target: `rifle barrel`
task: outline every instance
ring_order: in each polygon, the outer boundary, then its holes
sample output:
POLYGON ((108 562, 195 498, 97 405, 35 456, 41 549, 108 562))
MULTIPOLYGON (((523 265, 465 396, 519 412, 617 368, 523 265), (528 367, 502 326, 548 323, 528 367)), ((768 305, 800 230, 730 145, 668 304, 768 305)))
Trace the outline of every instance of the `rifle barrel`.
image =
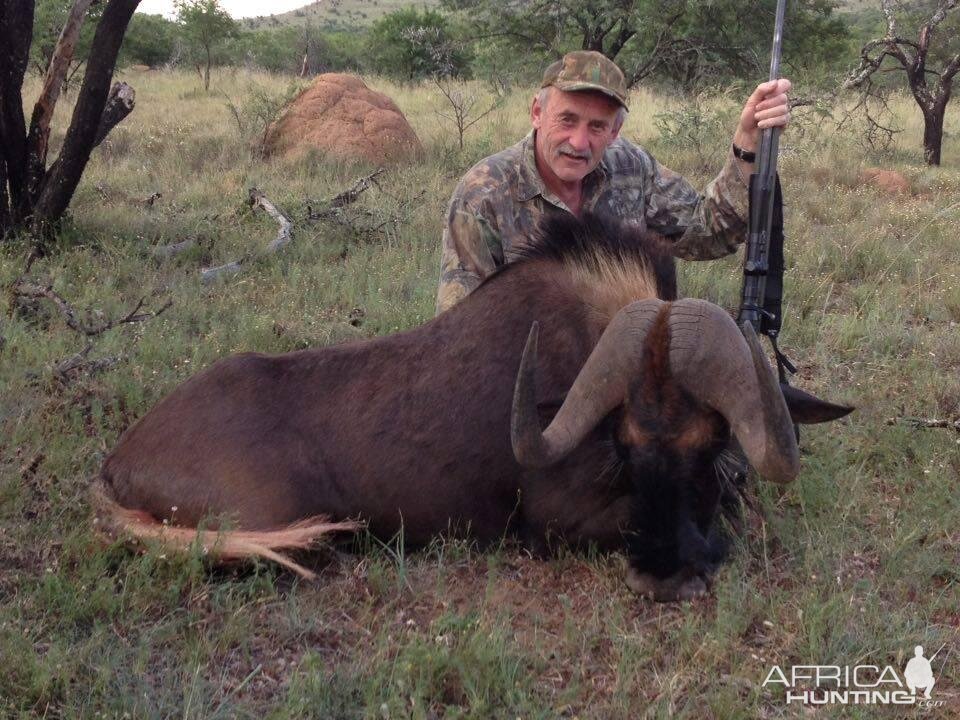
MULTIPOLYGON (((761 321, 761 313, 766 295, 766 276, 768 268, 769 243, 772 225, 780 128, 767 128, 762 131, 760 147, 758 151, 756 171, 750 178, 750 207, 749 230, 744 260, 744 280, 741 298, 740 322, 749 322, 759 333, 761 321)), ((769 80, 775 80, 779 78, 782 49, 782 37, 785 18, 786 0, 777 0, 774 34, 770 66, 769 80)))

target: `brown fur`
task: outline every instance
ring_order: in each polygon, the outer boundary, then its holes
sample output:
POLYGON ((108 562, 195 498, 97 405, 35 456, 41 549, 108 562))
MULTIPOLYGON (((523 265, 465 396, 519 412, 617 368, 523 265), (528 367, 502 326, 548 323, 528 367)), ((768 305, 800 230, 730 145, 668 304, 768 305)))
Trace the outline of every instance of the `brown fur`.
MULTIPOLYGON (((621 530, 629 519, 629 489, 610 472, 617 465, 609 440, 596 436, 557 467, 544 471, 522 471, 513 456, 509 434, 513 385, 527 333, 533 321, 540 321, 542 355, 537 372, 538 397, 546 420, 560 403, 617 307, 657 290, 662 294, 676 293, 671 258, 639 238, 626 239, 613 249, 585 241, 522 260, 494 276, 456 307, 415 330, 366 341, 275 356, 248 353, 221 360, 178 387, 125 433, 102 467, 102 483, 120 516, 126 508, 188 528, 225 524, 239 529, 272 531, 317 515, 343 520, 361 517, 377 537, 390 538, 402 529, 409 545, 421 544, 451 526, 468 529, 473 537, 487 543, 515 531, 536 546, 552 533, 610 548, 622 544, 621 530)), ((139 515, 124 516, 135 533, 153 533, 157 526, 139 515)))

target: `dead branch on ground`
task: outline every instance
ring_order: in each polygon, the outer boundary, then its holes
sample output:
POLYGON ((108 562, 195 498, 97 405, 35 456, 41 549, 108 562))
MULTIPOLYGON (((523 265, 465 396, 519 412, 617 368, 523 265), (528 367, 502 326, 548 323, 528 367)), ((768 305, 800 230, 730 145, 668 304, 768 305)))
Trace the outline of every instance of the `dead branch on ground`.
POLYGON ((196 246, 199 241, 195 238, 187 238, 185 240, 170 244, 161 246, 156 246, 150 249, 150 254, 159 259, 170 259, 196 246))
POLYGON ((132 310, 122 317, 97 324, 89 324, 81 321, 75 308, 50 286, 42 286, 21 280, 15 282, 12 291, 14 296, 32 299, 48 299, 57 307, 68 326, 75 331, 87 337, 94 337, 122 324, 129 324, 143 322, 161 314, 173 305, 170 299, 154 312, 140 312, 144 305, 146 298, 140 298, 132 310))
POLYGON ((95 344, 89 342, 81 351, 57 363, 52 367, 52 371, 57 380, 65 385, 69 383, 72 373, 86 372, 88 374, 92 374, 113 368, 123 360, 123 356, 111 356, 90 360, 86 359, 95 344))
POLYGON ((202 284, 208 284, 222 277, 237 274, 244 264, 259 257, 274 254, 287 245, 292 241, 293 223, 289 216, 274 205, 259 188, 252 187, 249 192, 249 203, 254 209, 258 207, 263 209, 278 222, 279 228, 276 236, 262 252, 258 253, 248 254, 235 261, 216 267, 201 270, 201 280, 202 284))
POLYGON ((377 180, 385 169, 381 168, 373 173, 354 182, 351 188, 328 199, 318 201, 306 200, 306 220, 311 223, 319 221, 331 222, 337 225, 348 229, 357 236, 366 237, 374 236, 388 226, 399 227, 411 208, 417 205, 425 195, 424 190, 412 197, 406 198, 397 197, 384 189, 377 180), (363 193, 372 187, 376 188, 378 192, 396 203, 396 208, 374 211, 354 205, 363 193))
POLYGON ((350 188, 337 194, 333 197, 319 202, 319 209, 313 210, 313 201, 307 201, 307 221, 313 221, 328 219, 339 220, 342 216, 339 210, 356 202, 362 194, 372 186, 380 187, 376 180, 385 170, 381 167, 369 175, 356 180, 350 188))
MULTIPOLYGON (((352 208, 364 193, 374 186, 383 193, 377 179, 385 172, 385 168, 379 168, 373 172, 354 181, 350 187, 329 198, 318 201, 307 199, 305 220, 310 223, 321 221, 328 221, 350 229, 354 233, 365 235, 376 233, 389 224, 399 224, 400 218, 398 213, 378 214, 363 208, 352 208)), ((275 206, 263 192, 256 188, 251 188, 249 198, 250 206, 263 208, 279 225, 276 237, 261 251, 247 253, 238 259, 217 267, 202 269, 201 280, 203 284, 208 284, 220 278, 237 274, 250 262, 276 253, 292 241, 294 225, 291 217, 275 206)), ((182 243, 153 249, 154 256, 169 257, 192 247, 196 242, 186 239, 182 243)), ((422 192, 414 198, 404 201, 397 201, 402 210, 405 205, 411 206, 425 196, 422 192)))
POLYGON ((938 428, 949 429, 960 432, 960 418, 954 420, 930 418, 930 419, 906 416, 887 418, 886 425, 907 424, 917 429, 934 429, 938 428))
POLYGON ((153 312, 142 312, 147 298, 140 298, 133 308, 123 316, 98 322, 93 321, 88 311, 86 319, 81 319, 81 314, 61 295, 50 286, 31 283, 20 277, 10 289, 14 301, 19 298, 30 300, 47 300, 55 306, 68 327, 87 339, 82 350, 52 365, 52 373, 62 384, 67 384, 72 374, 82 371, 90 373, 102 371, 114 367, 122 360, 122 356, 106 357, 90 360, 88 357, 95 344, 94 340, 109 330, 124 324, 134 324, 144 322, 160 315, 172 306, 173 302, 169 299, 153 312))
POLYGON ((152 208, 163 196, 162 192, 156 191, 144 198, 139 198, 123 191, 111 188, 101 182, 96 184, 94 188, 104 201, 109 202, 116 200, 126 203, 137 205, 147 208, 152 208))

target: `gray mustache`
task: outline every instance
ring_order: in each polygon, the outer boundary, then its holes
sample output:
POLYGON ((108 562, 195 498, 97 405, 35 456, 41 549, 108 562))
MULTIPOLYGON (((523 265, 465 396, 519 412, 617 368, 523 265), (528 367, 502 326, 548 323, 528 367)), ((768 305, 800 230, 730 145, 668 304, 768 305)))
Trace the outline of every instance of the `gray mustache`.
POLYGON ((590 160, 591 156, 589 152, 578 151, 568 144, 565 143, 559 147, 557 151, 569 155, 586 160, 590 160))

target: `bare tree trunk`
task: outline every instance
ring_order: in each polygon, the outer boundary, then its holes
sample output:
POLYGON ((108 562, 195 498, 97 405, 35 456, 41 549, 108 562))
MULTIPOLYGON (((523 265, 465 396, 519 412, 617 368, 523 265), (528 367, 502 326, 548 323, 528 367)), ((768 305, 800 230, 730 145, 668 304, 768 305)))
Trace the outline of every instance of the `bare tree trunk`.
POLYGON ((930 110, 924 109, 924 135, 923 139, 924 149, 924 158, 927 164, 937 166, 941 165, 941 151, 943 135, 944 116, 945 104, 938 103, 930 110))
POLYGON ((7 185, 7 180, 6 163, 0 154, 0 241, 2 241, 7 231, 13 224, 10 212, 7 185))
POLYGON ((204 86, 205 92, 209 92, 210 81, 211 63, 211 54, 209 46, 206 50, 206 64, 204 74, 204 86))
POLYGON ((28 191, 33 200, 39 192, 45 171, 51 120, 68 72, 86 13, 93 0, 75 0, 61 32, 46 72, 40 94, 33 110, 28 137, 28 170, 29 174, 28 191))
POLYGON ((94 145, 106 101, 117 57, 128 23, 140 0, 109 0, 96 30, 84 78, 64 144, 57 161, 47 174, 43 187, 34 209, 34 227, 40 229, 57 221, 66 209, 75 191, 94 145))
POLYGON ((4 0, 0 5, 0 161, 5 167, 4 175, 9 187, 9 193, 5 195, 5 209, 0 215, 0 222, 10 223, 0 226, 0 233, 4 233, 11 225, 20 221, 29 212, 29 199, 26 191, 27 169, 27 148, 26 127, 21 90, 28 63, 34 16, 32 0, 4 0))

